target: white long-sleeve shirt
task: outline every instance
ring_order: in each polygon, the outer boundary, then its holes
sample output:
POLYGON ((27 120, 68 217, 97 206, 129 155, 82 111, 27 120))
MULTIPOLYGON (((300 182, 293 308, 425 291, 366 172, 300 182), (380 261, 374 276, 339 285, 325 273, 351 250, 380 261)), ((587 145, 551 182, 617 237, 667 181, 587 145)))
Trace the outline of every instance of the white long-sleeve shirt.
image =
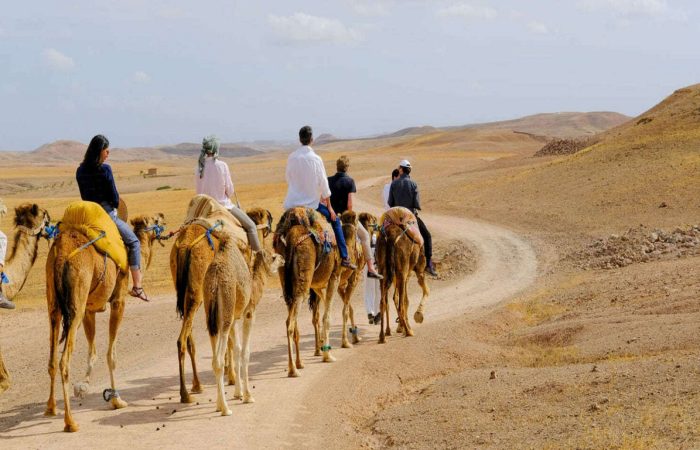
POLYGON ((234 205, 230 199, 234 192, 234 186, 231 177, 228 165, 222 161, 207 157, 204 162, 203 175, 200 179, 198 167, 195 168, 195 182, 197 194, 204 194, 208 195, 216 200, 227 209, 231 209, 234 205))
POLYGON ((384 209, 386 210, 390 209, 390 207, 388 203, 389 196, 391 184, 391 182, 388 183, 384 185, 383 192, 382 191, 384 209))
POLYGON ((288 189, 284 204, 284 209, 300 206, 317 209, 321 198, 328 198, 331 194, 325 169, 322 160, 313 150, 310 146, 302 146, 290 154, 287 164, 286 171, 286 178, 288 189))

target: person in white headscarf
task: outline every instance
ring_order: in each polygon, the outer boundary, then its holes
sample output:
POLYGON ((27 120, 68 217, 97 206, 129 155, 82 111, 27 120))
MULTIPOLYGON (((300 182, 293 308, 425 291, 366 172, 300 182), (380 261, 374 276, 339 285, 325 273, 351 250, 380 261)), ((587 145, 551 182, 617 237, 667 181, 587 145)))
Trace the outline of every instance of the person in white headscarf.
POLYGON ((213 198, 226 208, 239 221, 246 231, 251 248, 255 251, 261 251, 262 247, 258 237, 256 225, 244 211, 234 205, 229 197, 234 194, 234 186, 232 181, 228 164, 218 159, 219 153, 219 140, 214 136, 204 137, 198 162, 198 166, 195 172, 195 182, 197 194, 205 194, 213 198))

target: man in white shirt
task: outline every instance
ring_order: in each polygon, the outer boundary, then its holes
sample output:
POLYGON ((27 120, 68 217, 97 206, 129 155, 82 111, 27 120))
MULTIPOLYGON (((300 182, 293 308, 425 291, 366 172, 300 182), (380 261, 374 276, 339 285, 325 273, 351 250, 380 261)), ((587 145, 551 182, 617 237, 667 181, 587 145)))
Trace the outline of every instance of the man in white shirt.
POLYGON ((197 194, 205 194, 213 198, 228 210, 241 224, 246 231, 249 243, 253 251, 261 251, 262 247, 258 237, 256 225, 245 212, 237 207, 231 202, 230 197, 235 192, 228 164, 218 159, 219 153, 219 140, 214 136, 204 137, 197 168, 195 172, 195 184, 197 194))
POLYGON ((328 221, 332 225, 342 260, 341 264, 346 267, 356 268, 349 259, 340 219, 334 212, 330 202, 331 193, 322 159, 314 151, 310 146, 313 141, 313 133, 310 126, 303 126, 299 132, 299 138, 302 146, 289 155, 286 170, 286 179, 288 186, 288 191, 284 203, 284 209, 301 206, 314 209, 321 213, 328 221))
POLYGON ((391 181, 385 184, 382 195, 383 199, 384 209, 387 210, 391 208, 388 203, 391 184, 395 180, 399 177, 399 170, 395 168, 392 172, 391 177, 391 181))

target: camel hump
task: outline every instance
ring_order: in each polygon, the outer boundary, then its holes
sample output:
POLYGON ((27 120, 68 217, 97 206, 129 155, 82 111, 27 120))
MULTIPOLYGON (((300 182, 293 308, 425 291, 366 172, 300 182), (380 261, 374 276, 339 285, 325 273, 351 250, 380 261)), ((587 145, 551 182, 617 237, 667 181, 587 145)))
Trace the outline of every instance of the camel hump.
POLYGON ((193 197, 188 206, 185 221, 186 224, 198 224, 208 229, 214 229, 213 234, 218 237, 225 233, 233 236, 247 243, 247 236, 244 229, 238 220, 222 205, 213 198, 207 195, 199 194, 193 197), (224 224, 222 228, 214 228, 218 221, 224 224))
POLYGON ((379 223, 385 229, 393 225, 397 226, 404 230, 409 237, 415 242, 422 246, 424 242, 419 230, 416 216, 408 209, 404 207, 393 207, 386 211, 382 216, 379 223))
POLYGON ((317 211, 310 208, 302 207, 293 207, 285 211, 277 225, 275 232, 276 236, 284 236, 293 227, 298 225, 302 226, 312 233, 319 244, 328 242, 332 245, 336 245, 335 236, 332 227, 322 214, 317 211))
POLYGON ((87 201, 76 201, 68 205, 59 226, 59 231, 62 233, 72 229, 84 234, 89 240, 98 239, 93 243, 98 251, 109 256, 116 264, 122 272, 126 272, 128 268, 127 252, 116 225, 112 219, 99 204, 87 201), (106 233, 103 238, 97 239, 102 233, 106 233))

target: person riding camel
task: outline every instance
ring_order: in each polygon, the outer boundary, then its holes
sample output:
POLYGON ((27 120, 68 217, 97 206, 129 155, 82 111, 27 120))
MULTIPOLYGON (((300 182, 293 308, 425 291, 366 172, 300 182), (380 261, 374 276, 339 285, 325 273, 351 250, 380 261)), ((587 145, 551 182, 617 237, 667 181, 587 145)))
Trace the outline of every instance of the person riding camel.
MULTIPOLYGON (((337 215, 342 215, 343 212, 353 210, 353 202, 356 191, 355 181, 346 173, 350 165, 350 159, 343 154, 336 162, 337 171, 335 175, 327 178, 331 193, 330 201, 333 209, 337 215)), ((357 235, 361 243, 367 264, 367 275, 369 278, 382 279, 383 277, 377 273, 374 263, 374 259, 370 247, 370 235, 360 222, 357 223, 357 235)))
MULTIPOLYGON (((15 304, 10 299, 5 296, 2 290, 2 284, 5 278, 4 272, 3 271, 4 267, 7 248, 7 237, 0 229, 0 308, 9 309, 15 309, 15 304)), ((7 210, 6 206, 0 200, 0 219, 6 214, 7 210)))
POLYGON ((304 126, 299 131, 299 139, 302 146, 289 155, 285 174, 288 188, 284 204, 284 210, 295 207, 303 207, 315 209, 325 217, 332 226, 338 246, 342 260, 340 265, 353 269, 357 268, 349 259, 340 219, 336 214, 330 201, 331 194, 325 169, 322 160, 310 146, 313 141, 313 132, 311 126, 304 126))
POLYGON ((438 276, 432 261, 432 243, 431 234, 418 214, 418 210, 421 210, 419 192, 417 184, 410 178, 411 166, 409 160, 402 160, 399 164, 399 178, 393 181, 390 187, 388 202, 389 207, 401 206, 406 208, 413 212, 416 217, 420 233, 424 241, 424 248, 426 259, 426 272, 433 276, 438 276))
POLYGON ((94 202, 101 205, 115 223, 128 252, 128 259, 133 285, 128 295, 147 301, 150 301, 141 285, 142 277, 140 266, 141 253, 139 240, 129 225, 116 216, 119 205, 119 194, 116 187, 111 166, 105 163, 109 155, 109 141, 104 135, 96 135, 92 139, 84 155, 84 159, 76 171, 76 178, 82 200, 94 202))
POLYGON ((383 189, 382 196, 385 211, 391 208, 388 203, 390 188, 393 181, 399 178, 399 170, 395 168, 392 172, 390 181, 386 183, 383 189))
POLYGON ((241 224, 246 232, 251 249, 257 252, 262 250, 257 231, 256 225, 250 217, 241 209, 233 204, 230 198, 235 193, 228 164, 218 159, 220 143, 216 137, 212 135, 203 139, 197 167, 195 171, 195 182, 197 194, 205 194, 213 198, 230 212, 241 224))

